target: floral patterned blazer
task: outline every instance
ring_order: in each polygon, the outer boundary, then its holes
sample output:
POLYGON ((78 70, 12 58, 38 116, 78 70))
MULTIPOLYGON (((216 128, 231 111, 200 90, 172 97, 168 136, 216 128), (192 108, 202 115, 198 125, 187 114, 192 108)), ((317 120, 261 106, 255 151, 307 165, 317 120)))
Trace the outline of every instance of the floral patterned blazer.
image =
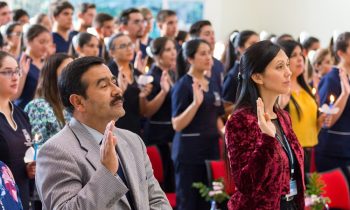
MULTIPOLYGON (((255 209, 272 209, 276 210, 280 209, 280 201, 282 196, 288 194, 290 189, 289 183, 290 179, 290 169, 288 156, 277 139, 262 133, 259 127, 257 117, 251 108, 242 108, 235 111, 227 122, 225 135, 229 161, 231 178, 236 187, 235 193, 231 197, 228 206, 230 210, 237 209, 242 209, 246 210, 255 209)), ((281 110, 277 110, 277 117, 291 147, 297 162, 295 178, 297 182, 297 187, 298 193, 295 199, 300 209, 304 209, 304 193, 305 187, 304 183, 303 158, 303 151, 292 129, 290 117, 287 112, 281 110)))
POLYGON ((12 174, 10 170, 4 163, 0 161, 0 208, 1 210, 5 209, 18 210, 22 210, 22 204, 20 199, 18 187, 17 187, 12 174))

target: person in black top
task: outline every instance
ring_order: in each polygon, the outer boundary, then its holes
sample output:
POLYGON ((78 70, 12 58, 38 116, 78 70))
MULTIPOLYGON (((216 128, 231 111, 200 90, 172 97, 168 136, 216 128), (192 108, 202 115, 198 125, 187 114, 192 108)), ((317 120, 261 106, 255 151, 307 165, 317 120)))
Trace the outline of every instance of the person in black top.
POLYGON ((0 91, 0 160, 7 164, 13 173, 16 182, 19 188, 21 198, 24 209, 29 209, 29 180, 35 177, 35 161, 26 164, 24 160, 25 153, 31 142, 31 128, 28 117, 26 115, 21 109, 11 103, 11 98, 17 93, 19 84, 19 78, 21 75, 21 70, 18 66, 17 61, 8 53, 0 51, 0 82, 1 86, 0 91))
POLYGON ((171 88, 175 78, 175 73, 174 71, 176 63, 176 45, 173 39, 166 37, 161 37, 151 41, 151 52, 155 61, 154 65, 153 65, 147 74, 153 76, 154 79, 152 83, 153 88, 147 99, 154 102, 154 106, 151 107, 152 109, 147 110, 147 115, 148 119, 145 126, 145 139, 146 145, 157 145, 158 148, 162 157, 163 166, 165 179, 162 187, 165 192, 169 192, 174 191, 174 176, 173 163, 171 159, 171 151, 169 145, 173 138, 174 132, 171 121, 171 88))

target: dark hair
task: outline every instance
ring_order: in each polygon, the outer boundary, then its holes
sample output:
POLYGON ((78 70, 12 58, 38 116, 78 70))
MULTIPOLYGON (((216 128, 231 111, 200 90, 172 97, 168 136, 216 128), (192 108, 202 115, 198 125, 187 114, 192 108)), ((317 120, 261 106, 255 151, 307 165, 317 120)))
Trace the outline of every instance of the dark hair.
POLYGON ((33 24, 35 25, 31 25, 28 29, 25 35, 25 37, 28 42, 33 40, 35 38, 41 34, 47 32, 45 33, 50 33, 48 29, 43 26, 38 24, 33 24))
POLYGON ((13 11, 13 21, 19 21, 20 18, 24 16, 28 16, 29 18, 29 14, 27 13, 28 12, 22 9, 17 9, 13 11))
POLYGON ((229 43, 227 46, 228 49, 226 49, 224 62, 225 70, 226 74, 234 65, 234 64, 239 58, 241 56, 239 51, 238 50, 239 47, 243 48, 245 44, 250 37, 254 35, 258 36, 258 35, 255 31, 249 30, 245 30, 240 32, 237 31, 233 31, 230 36, 229 39, 229 43))
POLYGON ((74 8, 72 4, 67 1, 62 1, 58 0, 52 3, 51 4, 51 14, 55 17, 57 17, 63 10, 68 9, 72 9, 74 12, 74 8))
POLYGON ((92 3, 83 2, 80 6, 79 8, 79 12, 83 14, 85 13, 90 9, 96 9, 96 5, 92 3))
POLYGON ((81 32, 76 36, 76 40, 75 47, 79 47, 78 46, 81 48, 85 45, 90 42, 93 37, 96 37, 97 40, 97 37, 87 32, 81 32))
POLYGON ((319 43, 320 42, 319 39, 318 39, 315 37, 311 37, 313 36, 309 37, 302 43, 303 48, 307 50, 315 43, 319 43))
POLYGON ((208 45, 209 46, 210 46, 208 42, 202 39, 194 39, 184 43, 178 53, 176 60, 176 66, 177 72, 176 70, 177 76, 177 80, 179 79, 188 72, 190 66, 187 60, 187 59, 191 58, 193 59, 201 43, 202 44, 203 43, 208 45))
POLYGON ((3 1, 2 1, 0 1, 0 9, 5 7, 9 5, 5 2, 3 1))
POLYGON ((127 35, 121 32, 116 34, 115 34, 109 38, 108 42, 106 48, 107 46, 107 49, 109 52, 114 50, 115 49, 114 42, 114 41, 120 37, 124 36, 128 36, 127 35))
POLYGON ((58 81, 57 70, 64 60, 72 57, 64 53, 59 53, 49 56, 44 64, 39 77, 38 84, 36 92, 36 96, 45 99, 50 105, 53 109, 55 115, 61 125, 65 125, 65 121, 63 113, 63 106, 61 101, 57 94, 59 94, 58 87, 58 81))
POLYGON ((89 56, 85 57, 79 58, 76 59, 65 67, 59 79, 58 85, 61 99, 63 105, 67 110, 68 112, 73 113, 75 107, 70 103, 69 99, 72 94, 76 94, 87 98, 86 91, 88 84, 84 83, 82 80, 83 75, 93 66, 100 65, 104 64, 104 60, 102 58, 93 56, 89 56))
POLYGON ((276 44, 278 44, 283 41, 292 40, 294 40, 293 36, 289 34, 284 33, 286 34, 281 34, 281 35, 277 37, 276 42, 276 44))
POLYGON ((175 41, 172 39, 168 37, 159 37, 151 41, 150 46, 150 48, 152 55, 157 56, 159 56, 164 52, 166 43, 169 41, 171 41, 175 46, 175 41))
POLYGON ((14 56, 13 56, 9 53, 5 51, 0 51, 0 67, 2 67, 3 60, 7 57, 10 57, 16 60, 16 63, 17 61, 14 56))
POLYGON ((99 13, 95 16, 94 21, 94 27, 98 28, 103 27, 103 25, 105 22, 113 20, 113 17, 110 15, 106 13, 99 13))
POLYGON ((135 8, 129 8, 125 10, 123 10, 118 19, 118 23, 120 24, 127 25, 130 17, 129 18, 130 14, 134 13, 138 13, 142 14, 139 9, 135 8))
POLYGON ((6 25, 5 34, 7 37, 11 35, 11 34, 14 30, 16 26, 20 26, 22 25, 18 22, 12 22, 6 25))
POLYGON ((340 59, 337 52, 339 51, 346 52, 349 45, 350 37, 350 32, 342 32, 337 38, 334 45, 334 50, 335 54, 336 62, 339 63, 340 59))
POLYGON ((256 73, 263 73, 268 65, 276 56, 280 52, 281 48, 277 45, 268 40, 264 40, 266 41, 261 41, 249 47, 242 56, 240 60, 240 64, 239 75, 236 104, 235 110, 245 107, 251 107, 253 112, 256 112, 256 101, 260 95, 256 83, 252 80, 251 76, 256 73))
POLYGON ((192 38, 198 38, 200 34, 201 30, 204 26, 210 26, 212 25, 210 21, 206 20, 201 20, 199 21, 198 21, 191 25, 190 30, 189 28, 189 33, 192 38))
POLYGON ((187 38, 188 32, 186 31, 181 30, 179 31, 178 32, 176 38, 175 36, 175 41, 180 45, 182 45, 186 40, 186 36, 187 38))
MULTIPOLYGON (((301 44, 300 43, 293 40, 288 40, 284 41, 281 41, 279 44, 286 54, 289 59, 296 47, 300 47, 301 50, 303 50, 303 48, 301 44)), ((297 77, 297 83, 314 99, 316 103, 317 103, 315 98, 310 89, 304 78, 304 76, 305 75, 301 74, 297 77)), ((293 96, 291 95, 290 99, 296 108, 298 117, 300 120, 301 113, 301 109, 299 105, 293 96)), ((285 110, 289 111, 289 104, 286 105, 285 110)))
POLYGON ((175 16, 177 15, 175 11, 171 10, 160 10, 158 13, 156 18, 157 22, 161 23, 165 22, 166 18, 171 16, 175 16))

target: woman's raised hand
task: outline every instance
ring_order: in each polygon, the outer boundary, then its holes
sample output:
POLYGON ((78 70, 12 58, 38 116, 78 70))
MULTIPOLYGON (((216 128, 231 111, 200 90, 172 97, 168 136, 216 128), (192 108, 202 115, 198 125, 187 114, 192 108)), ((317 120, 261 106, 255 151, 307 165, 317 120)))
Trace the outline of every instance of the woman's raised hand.
POLYGON ((268 113, 265 113, 264 106, 264 104, 261 98, 259 97, 257 101, 257 112, 258 124, 262 132, 272 137, 275 137, 276 133, 276 128, 274 124, 272 122, 270 117, 268 113))

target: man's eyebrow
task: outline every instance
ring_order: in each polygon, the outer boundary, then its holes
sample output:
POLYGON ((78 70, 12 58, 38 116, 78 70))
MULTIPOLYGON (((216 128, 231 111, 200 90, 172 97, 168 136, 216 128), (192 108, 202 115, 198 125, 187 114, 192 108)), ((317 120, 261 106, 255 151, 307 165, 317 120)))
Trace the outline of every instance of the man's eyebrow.
POLYGON ((98 79, 96 83, 96 86, 99 86, 101 82, 108 82, 109 80, 109 78, 108 77, 105 77, 98 79))

